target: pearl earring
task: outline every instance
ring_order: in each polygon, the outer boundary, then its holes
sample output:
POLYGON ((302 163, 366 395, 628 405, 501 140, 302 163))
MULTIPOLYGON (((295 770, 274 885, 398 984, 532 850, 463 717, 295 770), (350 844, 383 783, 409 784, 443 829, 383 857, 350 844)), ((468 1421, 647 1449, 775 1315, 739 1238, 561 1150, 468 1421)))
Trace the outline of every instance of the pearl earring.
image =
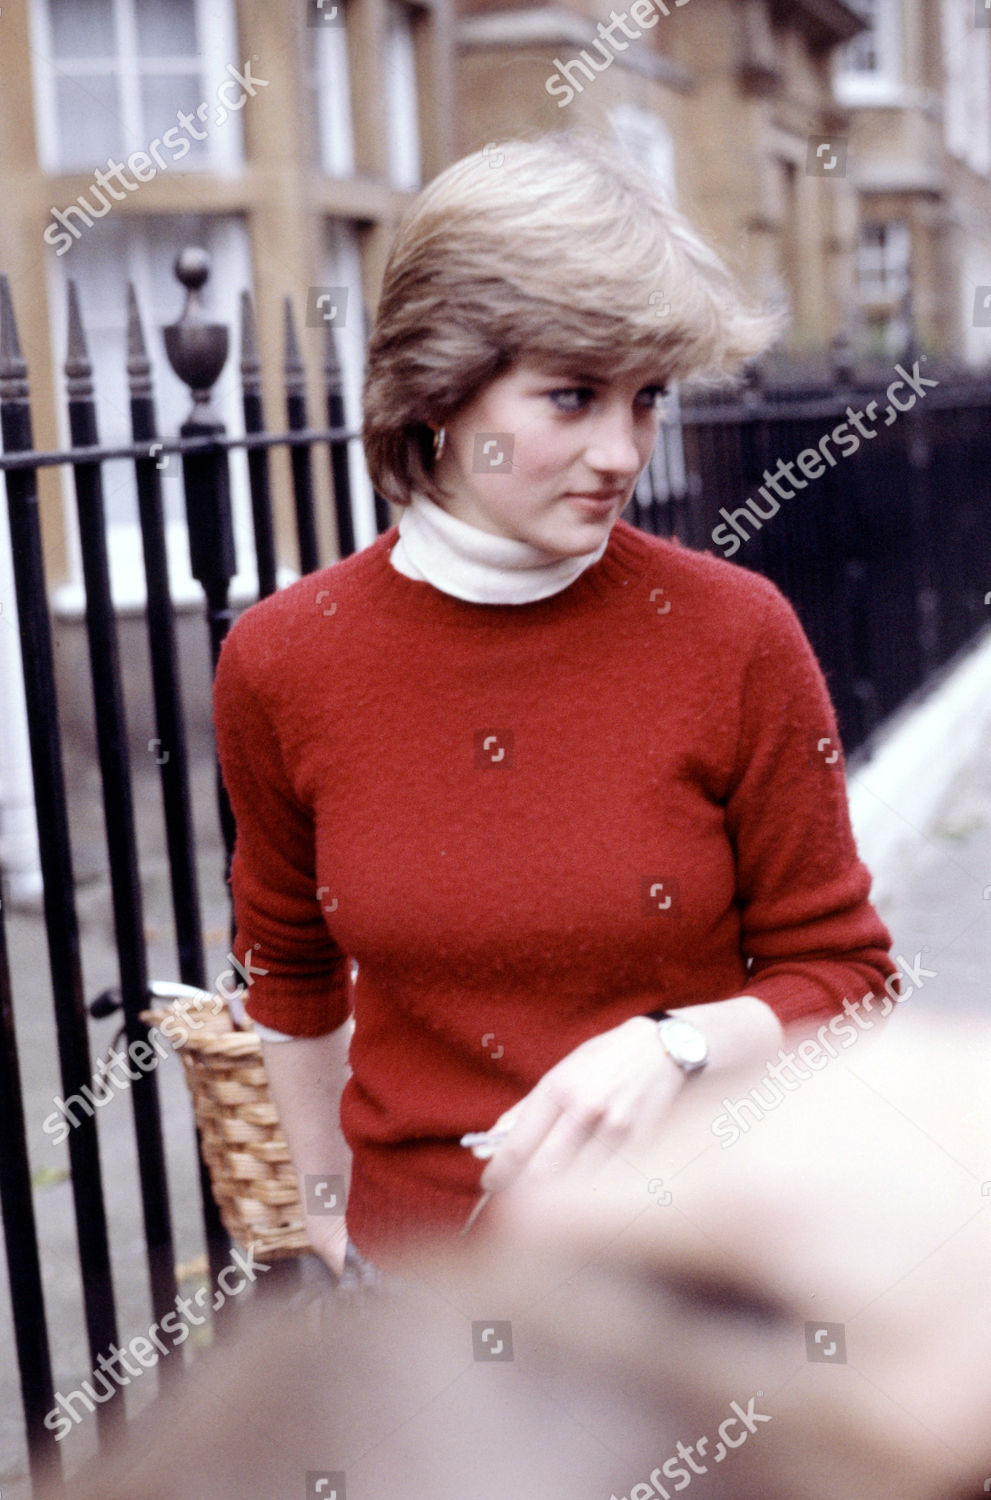
POLYGON ((442 425, 434 434, 433 448, 434 460, 439 460, 443 453, 446 440, 446 428, 442 425))

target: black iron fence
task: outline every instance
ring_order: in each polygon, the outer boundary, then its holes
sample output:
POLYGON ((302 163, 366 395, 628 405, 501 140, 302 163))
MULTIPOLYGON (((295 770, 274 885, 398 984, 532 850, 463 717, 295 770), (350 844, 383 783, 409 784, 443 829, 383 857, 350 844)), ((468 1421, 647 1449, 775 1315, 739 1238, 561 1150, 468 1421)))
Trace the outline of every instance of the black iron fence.
MULTIPOLYGON (((347 427, 332 330, 326 333, 324 426, 310 427, 303 367, 289 303, 286 308, 286 431, 266 428, 250 299, 242 306, 241 369, 244 433, 229 437, 210 405, 210 391, 227 357, 227 329, 207 322, 197 300, 208 269, 201 252, 186 251, 176 265, 189 297, 183 317, 165 335, 170 361, 193 392, 193 410, 176 438, 159 436, 144 336, 133 290, 129 298, 128 366, 132 442, 111 447, 99 444, 91 369, 78 303, 71 288, 66 373, 71 449, 39 453, 33 446, 29 386, 6 280, 0 283, 0 418, 44 896, 44 912, 63 1097, 67 1099, 92 1080, 88 1019, 119 1003, 128 1044, 144 1040, 149 983, 117 625, 110 589, 102 465, 122 456, 134 464, 147 594, 146 621, 157 735, 171 753, 159 759, 178 979, 198 989, 207 985, 190 795, 190 772, 166 551, 161 472, 163 455, 181 455, 192 573, 202 589, 213 660, 231 622, 230 586, 236 570, 228 461, 231 448, 246 449, 259 594, 276 588, 276 551, 269 463, 272 449, 288 445, 301 571, 320 566, 313 464, 327 462, 341 557, 355 549, 347 450, 357 435, 347 427), (73 474, 86 599, 86 622, 119 971, 119 992, 86 1005, 38 498, 38 471, 45 466, 67 466, 73 474)), ((913 360, 870 380, 835 370, 811 388, 753 383, 739 398, 696 399, 668 426, 628 513, 637 525, 731 557, 774 578, 795 604, 829 677, 848 751, 862 745, 888 715, 970 639, 988 618, 991 385, 913 360)), ((0 906, 0 1193, 18 1361, 33 1477, 59 1481, 59 1451, 44 1421, 54 1396, 39 1247, 34 1216, 10 977, 0 906)), ((92 1369, 119 1336, 95 1115, 89 1114, 67 1135, 85 1320, 92 1369)), ((152 1069, 138 1077, 131 1091, 151 1302, 157 1319, 175 1305, 175 1262, 157 1080, 152 1069)), ((203 1235, 214 1277, 226 1262, 228 1246, 202 1169, 203 1235)), ((101 1442, 120 1424, 121 1404, 113 1401, 96 1409, 101 1442)), ((218 780, 219 821, 228 858, 234 837, 230 811, 218 780)), ((387 506, 376 496, 377 528, 389 526, 387 506)))
POLYGON ((794 604, 827 675, 848 756, 862 750, 889 716, 968 643, 991 617, 991 380, 911 354, 895 365, 855 370, 841 360, 825 362, 798 384, 794 367, 759 372, 739 399, 695 399, 683 408, 681 425, 660 445, 632 517, 646 529, 726 557, 771 577, 794 604))
MULTIPOLYGON (((244 435, 230 438, 210 405, 210 391, 227 358, 228 329, 207 323, 197 297, 208 271, 203 252, 187 251, 177 261, 177 275, 187 289, 187 305, 178 323, 164 332, 170 361, 193 392, 193 410, 176 438, 159 436, 144 335, 133 290, 129 294, 128 365, 132 443, 100 446, 89 353, 75 289, 70 283, 68 354, 65 367, 71 449, 36 452, 33 441, 29 385, 8 284, 0 280, 0 418, 28 727, 61 1085, 66 1101, 94 1081, 87 1019, 120 1007, 128 1046, 148 1038, 141 1016, 150 994, 117 623, 111 595, 102 465, 121 457, 134 463, 147 595, 146 615, 157 734, 170 753, 159 758, 179 981, 195 988, 207 987, 190 792, 190 770, 166 549, 161 467, 171 453, 181 454, 192 575, 202 587, 213 662, 231 622, 230 586, 236 570, 228 455, 232 447, 246 448, 259 594, 276 587, 276 554, 269 463, 271 449, 288 444, 301 568, 318 567, 313 455, 322 450, 328 458, 341 556, 354 550, 348 456, 340 371, 331 330, 327 332, 324 372, 326 426, 310 427, 302 365, 290 305, 286 305, 286 432, 266 429, 251 303, 243 301, 241 357, 244 435), (86 625, 119 972, 119 990, 87 1006, 81 962, 62 744, 39 510, 38 471, 67 465, 73 474, 86 599, 86 625)), ((33 1479, 57 1482, 62 1468, 53 1432, 43 1424, 54 1397, 39 1248, 33 1208, 10 976, 0 907, 0 1193, 14 1328, 33 1479)), ((117 1339, 118 1327, 95 1114, 83 1110, 67 1137, 86 1329, 92 1368, 117 1339)), ((156 1320, 175 1307, 175 1260, 157 1081, 148 1070, 131 1087, 150 1292, 156 1320)), ((228 1243, 201 1167, 204 1237, 214 1278, 225 1266, 228 1243)), ((229 805, 218 777, 219 822, 229 861, 234 832, 229 805)), ((120 1402, 96 1407, 101 1442, 120 1425, 120 1402)), ((386 506, 376 499, 378 526, 388 525, 386 506)))

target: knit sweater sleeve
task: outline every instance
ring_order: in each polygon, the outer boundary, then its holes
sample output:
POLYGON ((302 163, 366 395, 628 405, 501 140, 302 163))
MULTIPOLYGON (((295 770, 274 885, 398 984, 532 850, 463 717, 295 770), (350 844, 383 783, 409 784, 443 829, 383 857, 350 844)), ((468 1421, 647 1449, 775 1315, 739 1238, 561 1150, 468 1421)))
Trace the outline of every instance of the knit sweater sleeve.
POLYGON ((299 1037, 320 1035, 339 1028, 349 1014, 347 960, 324 923, 316 892, 314 814, 297 798, 285 766, 279 739, 247 664, 250 654, 241 650, 241 633, 236 626, 221 651, 214 687, 214 720, 222 774, 237 825, 231 877, 236 933, 233 953, 249 979, 245 1007, 254 1020, 299 1037))
POLYGON ((891 937, 869 900, 871 875, 858 856, 849 816, 843 760, 835 714, 820 666, 790 604, 774 586, 765 583, 767 602, 745 674, 736 760, 726 802, 727 829, 735 847, 742 947, 750 971, 746 990, 770 1005, 784 1024, 842 1010, 844 997, 854 1004, 867 994, 882 994, 885 979, 897 971, 889 955, 891 937))

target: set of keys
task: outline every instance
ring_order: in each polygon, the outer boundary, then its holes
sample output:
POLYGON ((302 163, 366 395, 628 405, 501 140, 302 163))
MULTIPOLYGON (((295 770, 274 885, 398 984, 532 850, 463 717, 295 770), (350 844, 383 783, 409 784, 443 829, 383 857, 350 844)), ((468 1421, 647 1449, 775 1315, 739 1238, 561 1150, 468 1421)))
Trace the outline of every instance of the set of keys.
MULTIPOLYGON (((503 1125, 482 1132, 468 1132, 460 1138, 461 1146, 471 1150, 476 1159, 489 1161, 508 1136, 511 1126, 503 1125)), ((484 1191, 472 1210, 460 1233, 461 1237, 468 1232, 492 1196, 491 1191, 484 1191)))
POLYGON ((461 1146, 471 1150, 476 1159, 483 1160, 490 1160, 509 1134, 509 1126, 496 1126, 485 1132, 468 1132, 460 1138, 461 1146))

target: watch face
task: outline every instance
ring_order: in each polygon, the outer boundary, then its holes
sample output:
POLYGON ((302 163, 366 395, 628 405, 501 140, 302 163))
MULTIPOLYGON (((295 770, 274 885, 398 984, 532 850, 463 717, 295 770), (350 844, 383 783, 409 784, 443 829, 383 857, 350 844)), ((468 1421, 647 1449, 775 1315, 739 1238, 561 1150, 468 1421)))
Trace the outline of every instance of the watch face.
POLYGON ((688 1069, 701 1067, 707 1059, 707 1045, 704 1036, 690 1023, 677 1019, 659 1023, 664 1044, 676 1062, 688 1069))

